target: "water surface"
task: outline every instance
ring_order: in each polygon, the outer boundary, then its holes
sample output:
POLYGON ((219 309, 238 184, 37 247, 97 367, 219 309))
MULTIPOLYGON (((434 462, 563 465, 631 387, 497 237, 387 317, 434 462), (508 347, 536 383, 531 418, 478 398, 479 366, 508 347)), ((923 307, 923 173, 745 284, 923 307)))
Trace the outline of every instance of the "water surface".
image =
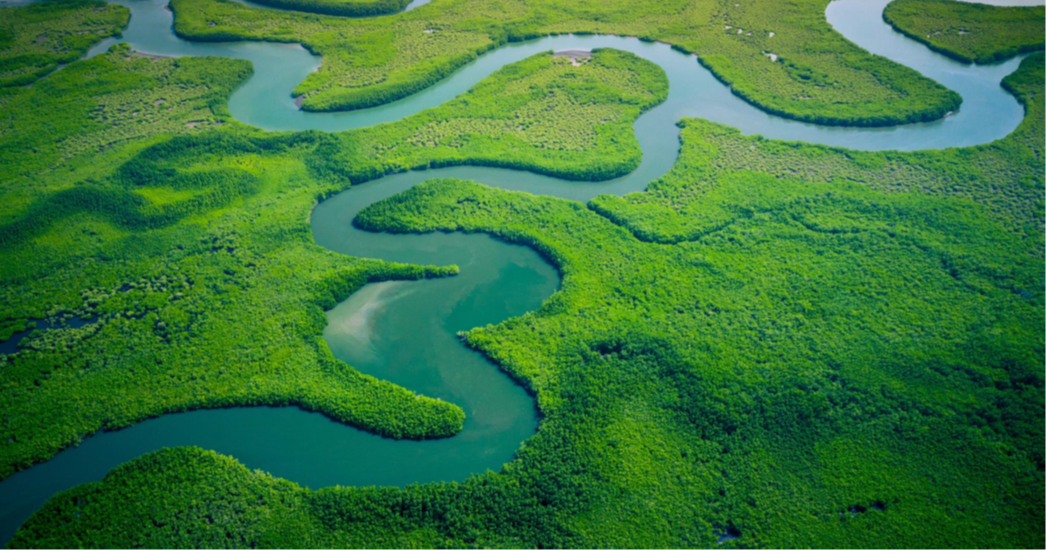
POLYGON ((117 0, 132 10, 131 22, 121 38, 105 40, 88 54, 97 55, 119 40, 142 52, 164 55, 211 55, 249 59, 256 74, 230 98, 230 112, 240 121, 271 130, 345 130, 396 120, 452 99, 502 66, 542 51, 610 47, 630 51, 661 66, 670 79, 668 100, 642 116, 634 125, 644 156, 640 167, 628 176, 601 183, 575 182, 504 169, 461 167, 397 174, 353 188, 317 206, 310 220, 317 244, 344 254, 426 264, 459 264, 461 275, 448 279, 370 284, 330 311, 324 337, 336 356, 360 370, 417 392, 459 404, 468 414, 463 431, 454 437, 435 441, 396 441, 375 436, 296 408, 238 408, 171 414, 118 431, 99 434, 41 464, 0 481, 0 540, 7 540, 24 520, 55 492, 100 478, 115 465, 165 446, 196 445, 233 456, 245 464, 314 488, 333 485, 394 485, 466 478, 469 474, 500 468, 538 425, 532 399, 492 364, 460 344, 455 332, 500 321, 536 309, 560 284, 555 270, 530 249, 505 244, 485 236, 456 234, 398 235, 363 233, 350 222, 360 208, 433 177, 460 177, 504 188, 585 201, 601 192, 621 194, 640 190, 671 167, 678 153, 678 118, 701 117, 739 128, 747 134, 866 149, 920 149, 981 144, 1000 138, 1014 129, 1024 114, 1016 101, 999 87, 1000 79, 1017 68, 1020 58, 989 66, 969 66, 933 52, 894 31, 880 19, 886 0, 840 0, 829 5, 825 17, 837 30, 860 46, 909 66, 959 92, 965 100, 960 111, 940 121, 881 129, 816 126, 769 115, 740 100, 690 57, 659 44, 612 36, 559 36, 506 45, 484 55, 425 91, 383 107, 342 113, 307 113, 297 110, 289 92, 321 62, 299 45, 256 43, 191 43, 175 37, 165 0, 117 0))

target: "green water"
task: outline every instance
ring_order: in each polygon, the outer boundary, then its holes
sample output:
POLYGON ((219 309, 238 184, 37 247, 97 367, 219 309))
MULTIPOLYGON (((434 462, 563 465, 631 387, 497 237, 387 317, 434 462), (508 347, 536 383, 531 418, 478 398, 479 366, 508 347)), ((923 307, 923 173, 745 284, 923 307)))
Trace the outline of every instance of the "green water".
MULTIPOLYGON (((233 408, 166 415, 117 432, 102 433, 0 483, 0 540, 7 540, 17 527, 53 493, 103 476, 111 467, 163 446, 196 445, 230 455, 248 465, 314 488, 332 485, 390 485, 462 479, 473 473, 499 469, 538 425, 533 399, 488 361, 460 344, 455 333, 537 309, 560 284, 556 272, 530 249, 504 244, 485 236, 456 234, 396 235, 366 233, 351 227, 357 210, 433 177, 458 177, 506 188, 585 201, 596 194, 637 192, 672 166, 678 152, 678 130, 673 123, 683 116, 703 117, 765 136, 866 149, 918 149, 980 144, 1001 138, 1014 129, 1024 114, 1016 101, 999 87, 999 81, 1017 67, 1019 59, 985 67, 963 65, 937 54, 891 30, 878 17, 887 0, 843 0, 831 3, 825 15, 835 28, 860 46, 912 67, 961 93, 965 101, 959 112, 938 122, 879 129, 824 127, 773 117, 739 100, 691 58, 665 46, 610 36, 560 36, 504 46, 482 57, 424 92, 382 107, 344 113, 305 113, 295 109, 289 91, 320 63, 300 46, 256 43, 200 44, 177 39, 171 31, 171 13, 163 8, 165 0, 119 0, 133 11, 130 25, 121 38, 140 51, 168 55, 215 55, 250 59, 256 74, 230 98, 230 111, 238 120, 271 130, 345 130, 398 119, 450 100, 504 65, 546 50, 609 47, 630 51, 662 66, 670 80, 669 99, 637 120, 635 130, 644 154, 642 165, 626 177, 599 183, 571 182, 511 170, 459 167, 392 175, 349 190, 317 206, 310 221, 317 244, 340 253, 416 263, 461 266, 461 275, 449 279, 370 284, 328 313, 329 324, 323 335, 336 356, 363 372, 462 406, 468 416, 461 434, 439 441, 396 441, 378 437, 295 408, 233 408)), ((112 40, 93 48, 89 56, 105 51, 112 40)), ((436 9, 416 1, 411 8, 436 9)))

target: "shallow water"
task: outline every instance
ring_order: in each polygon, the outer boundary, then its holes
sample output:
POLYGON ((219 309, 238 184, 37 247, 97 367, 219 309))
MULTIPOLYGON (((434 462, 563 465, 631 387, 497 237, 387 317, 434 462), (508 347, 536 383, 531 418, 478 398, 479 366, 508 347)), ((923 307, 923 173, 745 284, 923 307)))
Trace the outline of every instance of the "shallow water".
MULTIPOLYGON (((335 355, 363 372, 462 406, 468 415, 462 433, 439 441, 396 441, 375 436, 296 408, 232 408, 165 415, 117 432, 102 433, 0 483, 0 540, 7 540, 24 520, 55 492, 100 478, 112 467, 163 446, 196 445, 233 456, 245 464, 314 488, 332 485, 399 485, 440 480, 460 480, 472 473, 499 469, 538 425, 532 399, 494 365, 461 345, 455 332, 500 321, 536 309, 560 284, 555 270, 530 249, 502 243, 482 235, 445 234, 399 235, 364 233, 350 223, 358 209, 433 177, 458 177, 504 188, 585 201, 598 194, 639 191, 673 165, 678 151, 677 119, 687 116, 706 118, 771 138, 797 140, 862 149, 919 149, 982 144, 1002 137, 1014 129, 1024 114, 1016 101, 999 87, 1000 79, 1017 68, 1020 58, 992 66, 968 66, 939 55, 893 31, 879 16, 887 0, 840 0, 829 5, 825 16, 836 29, 862 47, 912 67, 963 95, 960 111, 938 122, 880 129, 823 127, 770 116, 735 97, 693 58, 659 44, 608 36, 559 36, 503 46, 483 56, 423 92, 382 107, 341 113, 307 113, 297 110, 290 95, 293 86, 318 67, 320 61, 298 45, 255 43, 190 43, 171 33, 172 16, 161 0, 117 0, 132 10, 131 23, 120 39, 142 52, 166 55, 213 55, 249 59, 256 74, 230 98, 230 112, 240 121, 271 130, 346 130, 396 120, 452 99, 504 65, 543 51, 608 47, 629 51, 660 65, 671 80, 667 101, 643 115, 634 125, 644 156, 641 166, 628 176, 605 182, 575 182, 504 169, 461 167, 397 174, 353 188, 317 206, 310 220, 317 244, 344 254, 426 264, 459 264, 462 273, 449 279, 370 284, 328 313, 329 325, 323 334, 335 355)), ((101 53, 118 40, 109 39, 93 48, 89 55, 101 53)))
MULTIPOLYGON (((691 56, 672 50, 668 45, 615 36, 567 35, 507 44, 478 58, 441 82, 417 94, 380 107, 338 113, 315 113, 298 110, 290 94, 294 86, 319 67, 321 61, 299 45, 250 42, 220 43, 198 43, 182 40, 172 33, 173 14, 164 7, 167 0, 115 0, 131 9, 132 21, 121 39, 109 39, 95 46, 88 55, 103 53, 114 41, 126 42, 139 51, 164 55, 211 55, 247 59, 253 62, 256 74, 235 92, 228 103, 231 114, 240 121, 270 130, 345 130, 394 121, 453 99, 499 68, 543 51, 608 47, 629 51, 662 66, 670 80, 669 100, 643 118, 658 118, 658 124, 637 125, 637 134, 654 133, 665 138, 665 129, 684 116, 701 117, 735 127, 747 134, 759 134, 769 138, 795 140, 866 150, 908 150, 976 145, 1004 137, 1013 130, 1023 117, 1023 110, 1014 98, 999 86, 1000 80, 1018 67, 1021 56, 999 64, 985 66, 964 64, 938 54, 892 30, 879 16, 888 0, 839 0, 830 4, 825 14, 832 25, 858 45, 912 67, 963 95, 963 105, 955 114, 935 122, 880 128, 828 127, 794 121, 767 114, 736 97, 691 56)), ((662 173, 668 169, 674 156, 662 163, 662 173)), ((675 136, 667 136, 674 144, 675 136)))

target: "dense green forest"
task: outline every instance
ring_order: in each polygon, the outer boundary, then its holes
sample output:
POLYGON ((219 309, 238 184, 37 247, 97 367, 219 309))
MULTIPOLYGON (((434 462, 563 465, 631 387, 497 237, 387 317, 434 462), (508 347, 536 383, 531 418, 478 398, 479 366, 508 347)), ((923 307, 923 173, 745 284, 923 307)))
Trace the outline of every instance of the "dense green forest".
POLYGON ((129 10, 124 7, 94 0, 61 0, 0 9, 0 89, 11 86, 27 85, 56 69, 59 65, 73 61, 84 55, 91 46, 105 38, 117 33, 129 20, 129 10))
POLYGON ((410 2, 410 0, 254 0, 255 3, 278 8, 338 16, 358 17, 363 16, 372 16, 391 13, 403 10, 410 2))
MULTIPOLYGON (((683 119, 679 162, 643 193, 578 202, 494 189, 472 181, 436 179, 366 208, 354 222, 373 231, 484 233, 538 250, 562 274, 562 288, 536 311, 461 336, 533 392, 543 419, 505 468, 460 481, 395 488, 302 488, 201 448, 164 449, 123 464, 104 479, 55 496, 18 532, 10 547, 713 547, 724 531, 740 536, 718 547, 1044 547, 1044 327, 1044 55, 1033 54, 1003 84, 1027 109, 1022 125, 1006 139, 977 147, 913 152, 864 152, 750 136, 705 120, 683 119)), ((0 478, 38 462, 104 428, 118 428, 164 413, 204 407, 294 404, 391 438, 451 436, 463 427, 462 408, 362 374, 333 357, 322 336, 326 311, 370 281, 454 276, 456 266, 412 266, 338 255, 315 245, 307 219, 317 201, 390 172, 460 163, 518 168, 569 179, 597 180, 627 173, 641 160, 631 123, 667 96, 667 80, 655 65, 623 52, 601 49, 580 65, 543 53, 505 67, 450 103, 389 124, 342 133, 263 132, 232 120, 225 101, 252 69, 239 59, 145 57, 120 44, 97 58, 75 62, 28 87, 10 86, 0 96, 0 339, 45 318, 60 328, 32 331, 14 355, 0 355, 0 478)), ((365 21, 266 11, 219 0, 173 0, 179 32, 196 38, 301 40, 324 57, 324 67, 298 88, 315 109, 383 102, 428 84, 481 51, 522 36, 577 30, 656 37, 695 53, 750 101, 795 117, 873 124, 928 116, 956 101, 951 93, 909 70, 858 50, 826 27, 823 1, 734 3, 514 2, 440 0, 406 14, 365 21), (759 54, 769 44, 794 66, 759 54)), ((64 8, 48 8, 42 25, 66 26, 64 8)), ((1008 31, 999 22, 982 26, 991 37, 1008 31)), ((927 3, 927 11, 945 15, 951 4, 927 3)))
POLYGON ((950 0, 895 0, 889 4, 883 13, 883 18, 897 30, 939 52, 965 62, 989 63, 1005 59, 1019 53, 1044 49, 1043 29, 1046 18, 1046 9, 1042 6, 1021 6, 1007 7, 950 0), (1004 28, 1006 32, 996 32, 1000 28, 1004 28))
MULTIPOLYGON (((0 184, 21 178, 32 179, 63 161, 79 156, 86 158, 116 148, 122 144, 153 136, 204 131, 231 120, 225 106, 228 94, 253 73, 249 63, 241 60, 191 57, 163 60, 132 52, 125 43, 112 46, 111 53, 75 63, 29 88, 0 97, 0 184)), ((0 223, 5 223, 42 190, 38 185, 3 185, 0 190, 6 204, 0 215, 0 223)))
POLYGON ((631 125, 641 112, 661 102, 668 96, 668 82, 662 70, 630 53, 607 49, 594 51, 576 67, 569 58, 540 54, 507 66, 456 99, 403 120, 339 135, 344 141, 336 162, 351 167, 360 175, 360 167, 369 163, 376 175, 413 168, 468 164, 516 168, 572 180, 602 180, 627 174, 638 166, 642 156, 631 125))
POLYGON ((229 459, 196 449, 165 450, 129 463, 100 483, 88 484, 54 499, 20 534, 16 544, 115 546, 255 545, 276 546, 711 546, 717 530, 729 526, 742 535, 726 546, 1038 547, 1042 544, 1043 429, 1041 254, 1028 256, 1029 245, 974 200, 921 193, 887 193, 847 180, 812 182, 748 169, 715 184, 710 203, 730 202, 733 211, 710 210, 721 226, 697 241, 669 245, 645 242, 581 203, 489 188, 472 182, 436 179, 365 209, 355 221, 365 228, 393 231, 480 231, 539 249, 563 273, 563 289, 539 310, 499 325, 471 330, 465 339, 535 390, 544 418, 540 429, 502 473, 476 476, 466 482, 387 489, 330 488, 312 492, 246 469, 229 459))
POLYGON ((962 98, 914 71, 859 49, 832 30, 823 17, 827 0, 801 0, 785 4, 764 0, 741 3, 725 0, 695 3, 688 0, 561 2, 557 0, 439 0, 403 14, 377 19, 358 20, 258 9, 228 0, 172 0, 177 34, 197 40, 265 40, 301 43, 324 59, 322 65, 295 89, 305 109, 319 111, 360 108, 387 103, 428 87, 479 55, 509 41, 562 33, 606 33, 663 41, 680 50, 696 54, 700 62, 731 87, 733 92, 763 109, 778 115, 825 124, 884 125, 936 119, 957 108, 962 98), (776 62, 764 53, 777 54, 776 62))
POLYGON ((320 337, 326 321, 323 312, 369 281, 451 275, 457 268, 404 266, 338 256, 314 245, 306 219, 316 199, 386 173, 421 166, 469 163, 524 168, 574 179, 596 179, 630 171, 641 156, 630 126, 641 111, 665 99, 668 82, 659 67, 625 52, 597 51, 580 66, 545 52, 504 68, 456 101, 390 124, 332 136, 315 132, 267 134, 240 125, 226 116, 225 97, 250 71, 244 61, 210 58, 157 59, 138 56, 118 45, 109 54, 75 64, 0 104, 2 116, 22 131, 5 133, 0 161, 10 166, 1 185, 0 250, 6 324, 21 326, 31 319, 97 315, 102 320, 81 328, 45 331, 24 341, 22 354, 0 356, 5 396, 0 471, 5 474, 45 458, 101 428, 116 428, 167 412, 228 405, 297 404, 384 435, 414 438, 448 436, 461 429, 462 409, 365 376, 334 359, 320 337), (107 125, 81 120, 96 113, 107 125))
POLYGON ((860 152, 804 143, 769 140, 756 136, 742 136, 737 130, 699 120, 682 120, 684 141, 679 160, 670 172, 650 185, 646 192, 624 196, 600 196, 592 201, 593 208, 633 231, 640 239, 668 243, 699 239, 706 233, 717 229, 735 207, 727 197, 712 199, 707 195, 721 181, 730 181, 739 171, 755 169, 776 179, 800 178, 807 181, 826 182, 840 180, 860 183, 885 193, 912 192, 969 199, 984 205, 1000 224, 1023 236, 1029 249, 1040 251, 1046 204, 1043 199, 1044 119, 1046 115, 1042 100, 1044 56, 1036 53, 1023 61, 1020 69, 1002 82, 1024 105, 1027 113, 1019 128, 1002 140, 975 147, 908 152, 860 152))

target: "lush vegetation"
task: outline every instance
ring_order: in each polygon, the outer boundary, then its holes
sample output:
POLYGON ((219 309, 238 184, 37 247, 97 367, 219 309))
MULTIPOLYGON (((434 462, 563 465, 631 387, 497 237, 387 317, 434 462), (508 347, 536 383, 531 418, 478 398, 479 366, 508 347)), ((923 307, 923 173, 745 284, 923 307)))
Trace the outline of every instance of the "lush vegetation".
POLYGON ((708 191, 717 188, 718 182, 734 180, 739 172, 753 169, 779 180, 795 178, 818 182, 845 181, 857 182, 885 193, 909 192, 966 198, 981 203, 996 218, 996 222, 1019 234, 1029 243, 1041 242, 1045 203, 1043 199, 1044 117, 1042 95, 1044 64, 1042 55, 1032 55, 1023 62, 1020 69, 1002 82, 1026 106, 1026 117, 1012 134, 1001 140, 976 147, 910 152, 858 152, 804 143, 767 140, 757 136, 743 136, 736 130, 700 120, 682 120, 684 143, 678 162, 668 174, 651 184, 647 191, 622 197, 601 195, 592 201, 592 206, 645 240, 668 243, 699 239, 732 217, 736 207, 733 197, 708 197, 708 191))
POLYGON ((54 0, 15 7, 0 9, 0 88, 29 84, 56 69, 59 65, 73 61, 84 55, 91 46, 105 38, 118 33, 128 22, 130 13, 126 8, 95 0, 54 0))
POLYGON ((785 4, 764 0, 752 2, 670 0, 577 2, 504 0, 440 0, 403 14, 376 19, 358 20, 250 8, 230 0, 174 0, 175 28, 180 35, 199 40, 266 40, 301 43, 323 57, 323 65, 296 88, 295 94, 303 97, 303 109, 320 111, 359 108, 383 104, 418 91, 443 78, 478 55, 507 42, 560 33, 607 33, 662 41, 694 54, 738 95, 768 111, 788 117, 825 124, 882 125, 936 119, 957 108, 962 98, 914 71, 861 50, 833 31, 823 17, 827 0, 802 0, 785 4))
POLYGON ((988 63, 1005 59, 1020 53, 1044 49, 1043 25, 1046 20, 1046 9, 1042 6, 1022 6, 1006 7, 952 0, 895 0, 888 5, 883 14, 884 19, 897 30, 939 52, 964 62, 988 63))
POLYGON ((334 488, 312 492, 246 469, 229 459, 196 449, 166 450, 129 463, 99 483, 85 485, 51 501, 19 535, 15 545, 162 546, 212 545, 317 546, 712 546, 717 529, 729 526, 742 534, 728 546, 1038 547, 1042 545, 1043 486, 1043 301, 1040 254, 973 200, 916 193, 885 193, 854 182, 777 178, 753 168, 714 185, 709 202, 734 204, 729 220, 712 208, 722 227, 694 243, 648 244, 581 203, 493 189, 457 180, 434 180, 367 208, 356 220, 362 227, 392 231, 482 231, 541 250, 563 272, 563 288, 538 311, 496 326, 471 330, 464 338, 535 390, 545 420, 502 473, 477 476, 461 484, 439 484, 396 489, 334 488))
POLYGON ((624 52, 598 51, 579 66, 546 52, 505 68, 456 101, 395 123, 339 135, 317 133, 265 134, 241 126, 228 118, 224 99, 251 71, 244 61, 209 58, 156 59, 142 57, 118 45, 109 54, 79 63, 9 97, 0 114, 8 124, 0 151, 5 168, 0 193, 4 208, 0 223, 6 337, 36 318, 99 317, 99 321, 83 327, 39 331, 22 342, 22 352, 0 358, 4 396, 0 473, 5 474, 45 458, 101 428, 123 427, 150 416, 193 408, 265 404, 296 404, 384 435, 411 438, 450 436, 461 428, 464 413, 455 405, 429 399, 361 374, 334 359, 320 336, 326 321, 323 312, 369 281, 452 275, 457 269, 397 265, 330 254, 313 244, 306 218, 316 198, 389 172, 418 167, 467 163, 527 168, 574 179, 593 179, 628 172, 641 158, 630 126, 639 113, 667 96, 667 80, 658 67, 624 52))
MULTIPOLYGON (((105 481, 81 486, 54 499, 22 529, 12 546, 671 546, 711 546, 728 525, 742 536, 722 546, 1040 547, 1043 541, 1043 343, 1042 240, 1022 233, 1028 218, 969 198, 919 189, 901 192, 836 177, 788 174, 752 162, 714 180, 697 173, 704 190, 682 214, 711 229, 695 240, 668 244, 645 242, 597 211, 579 203, 497 190, 457 180, 433 181, 371 206, 356 219, 361 226, 390 231, 477 230, 538 249, 561 269, 564 286, 540 310, 500 325, 471 330, 464 338, 534 390, 545 419, 503 472, 476 476, 464 483, 434 484, 399 489, 335 488, 312 491, 248 470, 227 458, 193 448, 149 454, 112 472, 105 481)), ((1034 56, 1007 83, 1030 102, 1028 124, 1041 124, 1042 56, 1034 56)), ((851 165, 868 169, 874 158, 798 144, 777 144, 806 151, 811 169, 851 165)), ((908 157, 908 170, 948 173, 955 150, 908 157)), ((995 181, 1000 193, 1042 173, 1042 153, 1030 152, 1036 161, 1013 165, 1014 175, 995 181)), ((688 120, 681 165, 701 160, 704 135, 688 120)), ((762 143, 719 128, 742 152, 762 143)), ((1005 141, 1031 139, 1019 132, 1005 141)))
POLYGON ((338 16, 358 17, 363 16, 373 16, 397 12, 402 10, 409 4, 411 0, 253 0, 257 3, 278 8, 338 16))
MULTIPOLYGON (((741 535, 721 547, 1044 547, 1044 378, 1044 56, 1032 55, 1003 84, 1024 103, 1028 115, 1014 135, 981 147, 907 153, 867 153, 750 137, 706 121, 684 120, 678 166, 643 193, 581 203, 504 191, 461 180, 434 180, 364 209, 355 222, 371 230, 480 232, 535 248, 559 268, 563 287, 537 311, 461 336, 534 392, 544 419, 505 469, 458 482, 396 488, 304 489, 200 448, 169 449, 143 456, 51 500, 16 535, 11 547, 441 547, 490 546, 711 547, 724 530, 741 535)), ((314 245, 306 220, 316 200, 393 170, 462 163, 517 167, 574 179, 610 177, 635 167, 639 154, 629 128, 636 115, 665 98, 665 76, 650 64, 618 51, 598 51, 580 67, 544 53, 505 68, 451 103, 394 123, 342 134, 261 132, 230 121, 223 100, 251 69, 232 59, 148 59, 120 47, 0 96, 0 337, 31 326, 34 320, 99 319, 83 326, 34 331, 14 355, 0 355, 0 477, 40 460, 104 427, 120 427, 164 412, 233 405, 295 404, 390 437, 440 437, 461 429, 462 409, 359 373, 333 358, 321 336, 327 309, 370 281, 454 275, 455 267, 411 266, 340 256, 314 245)), ((622 8, 597 2, 549 8, 604 16, 560 23, 626 28, 645 5, 622 8)), ((283 14, 257 21, 329 25, 327 17, 283 14)), ((262 14, 217 2, 177 0, 239 14, 262 14)), ((664 2, 666 22, 684 21, 664 2)), ((497 19, 476 10, 474 26, 497 19)), ((385 19, 392 30, 407 16, 385 19)))
MULTIPOLYGON (((192 58, 162 60, 132 52, 124 43, 112 47, 112 53, 76 63, 27 89, 0 97, 0 172, 4 181, 33 177, 63 161, 78 156, 92 156, 144 137, 165 134, 200 132, 218 126, 230 120, 225 104, 230 92, 252 73, 249 63, 241 60, 192 58)), ((6 204, 0 215, 0 224, 7 221, 24 206, 24 202, 42 190, 36 186, 4 185, 2 192, 6 204)))
POLYGON ((380 174, 414 168, 467 164, 519 168, 573 180, 602 180, 627 174, 638 166, 642 156, 631 125, 641 112, 665 100, 669 84, 662 70, 629 53, 612 50, 594 50, 590 58, 580 58, 580 66, 574 66, 569 58, 540 54, 505 67, 457 99, 403 120, 342 135, 345 145, 337 162, 360 167, 366 158, 380 174))

